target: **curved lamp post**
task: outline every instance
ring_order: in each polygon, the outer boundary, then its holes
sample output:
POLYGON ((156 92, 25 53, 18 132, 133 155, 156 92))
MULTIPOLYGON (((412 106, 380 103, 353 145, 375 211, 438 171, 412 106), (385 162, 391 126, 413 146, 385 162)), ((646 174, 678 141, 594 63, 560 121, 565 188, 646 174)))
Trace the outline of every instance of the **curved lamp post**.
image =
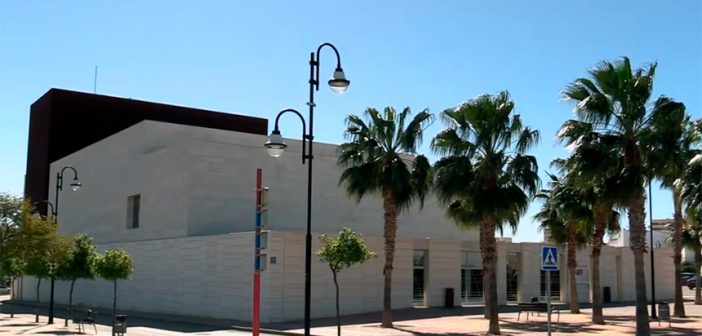
MULTIPOLYGON (((72 191, 76 191, 80 189, 82 185, 78 178, 78 174, 75 168, 71 166, 65 166, 57 173, 56 180, 55 201, 51 207, 54 221, 56 222, 58 221, 59 199, 59 195, 63 188, 63 178, 64 172, 68 169, 73 171, 74 177, 70 185, 72 191)), ((48 324, 53 324, 54 316, 54 295, 55 279, 53 276, 51 279, 50 296, 49 313, 48 320, 48 324)), ((52 204, 47 201, 46 204, 52 204)))
POLYGON ((657 319, 657 314, 655 304, 656 301, 655 296, 655 264, 654 259, 653 224, 652 201, 652 191, 651 187, 652 183, 651 179, 649 179, 648 190, 649 205, 650 235, 650 258, 651 280, 651 319, 657 319))
POLYGON ((287 146, 283 140, 279 128, 279 120, 282 115, 289 112, 293 113, 299 117, 303 125, 302 148, 302 164, 308 164, 307 206, 306 248, 305 257, 305 290, 304 313, 304 335, 310 336, 311 267, 312 240, 311 233, 311 211, 313 142, 313 116, 315 104, 314 101, 314 93, 319 90, 319 58, 320 52, 323 47, 329 47, 336 53, 337 65, 332 77, 328 82, 331 89, 338 94, 343 94, 348 88, 350 81, 346 79, 344 72, 341 66, 340 56, 336 47, 329 43, 323 43, 318 47, 316 52, 311 52, 310 59, 309 100, 307 104, 309 107, 308 129, 302 114, 293 109, 287 109, 280 111, 276 117, 275 122, 274 129, 268 138, 265 144, 266 150, 271 157, 280 157, 287 146))

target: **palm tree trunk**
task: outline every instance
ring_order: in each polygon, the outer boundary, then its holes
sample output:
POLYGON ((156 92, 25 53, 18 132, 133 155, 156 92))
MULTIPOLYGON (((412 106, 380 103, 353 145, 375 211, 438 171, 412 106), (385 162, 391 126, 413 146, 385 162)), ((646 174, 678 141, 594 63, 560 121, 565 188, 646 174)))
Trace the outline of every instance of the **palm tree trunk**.
POLYGON ((695 263, 696 267, 695 268, 696 283, 695 292, 695 305, 702 305, 702 286, 700 273, 700 269, 702 266, 702 246, 699 242, 699 237, 694 249, 695 257, 695 263))
POLYGON ((485 300, 485 308, 489 321, 489 327, 488 334, 500 335, 499 318, 497 308, 497 288, 496 265, 496 247, 495 230, 496 224, 493 219, 489 218, 482 223, 483 228, 480 233, 483 266, 484 280, 487 280, 487 288, 485 300))
POLYGON ((72 306, 72 298, 74 290, 74 286, 76 279, 72 279, 71 282, 69 294, 69 312, 68 316, 65 320, 65 327, 69 326, 68 325, 68 321, 71 317, 72 318, 73 313, 72 306))
POLYGON ((646 251, 645 229, 644 222, 645 213, 644 206, 645 197, 642 195, 637 197, 630 203, 628 212, 630 227, 630 242, 634 257, 634 267, 636 298, 636 335, 650 335, 650 329, 647 302, 646 283, 644 267, 644 259, 643 255, 646 251))
POLYGON ((389 190, 383 190, 384 225, 385 253, 385 264, 383 269, 384 281, 383 304, 382 322, 381 327, 386 328, 393 328, 391 297, 392 281, 392 275, 395 247, 395 242, 397 227, 397 205, 393 196, 389 190))
POLYGON ((339 287, 337 279, 337 273, 333 271, 333 280, 335 285, 336 291, 336 308, 337 336, 341 336, 341 325, 340 316, 339 295, 339 287))
POLYGON ((36 293, 35 313, 35 323, 38 323, 39 321, 39 316, 40 296, 40 288, 41 278, 37 278, 36 293))
POLYGON ((603 204, 597 204, 595 210, 595 230, 592 243, 592 252, 590 257, 591 269, 592 297, 592 323, 597 324, 605 324, 602 306, 603 305, 600 278, 600 257, 603 244, 603 239, 608 215, 611 210, 610 207, 603 204))
POLYGON ((673 315, 676 317, 685 317, 684 300, 683 302, 682 287, 683 285, 680 277, 682 256, 681 257, 682 247, 682 225, 683 227, 682 211, 681 192, 679 187, 674 187, 673 191, 674 211, 674 264, 675 270, 674 279, 675 285, 674 308, 673 315))
POLYGON ((486 271, 484 258, 486 245, 488 244, 484 242, 484 236, 487 229, 485 225, 481 225, 479 229, 480 241, 480 248, 481 258, 483 258, 482 281, 482 289, 484 309, 484 319, 490 319, 490 312, 491 300, 489 300, 490 294, 488 285, 490 281, 489 279, 488 272, 486 271))
POLYGON ((576 274, 575 274, 577 265, 576 254, 576 241, 575 230, 573 227, 573 223, 568 223, 571 224, 567 226, 567 234, 568 238, 567 249, 567 255, 568 261, 567 263, 569 276, 570 298, 570 310, 572 314, 580 314, 577 289, 576 278, 576 274))

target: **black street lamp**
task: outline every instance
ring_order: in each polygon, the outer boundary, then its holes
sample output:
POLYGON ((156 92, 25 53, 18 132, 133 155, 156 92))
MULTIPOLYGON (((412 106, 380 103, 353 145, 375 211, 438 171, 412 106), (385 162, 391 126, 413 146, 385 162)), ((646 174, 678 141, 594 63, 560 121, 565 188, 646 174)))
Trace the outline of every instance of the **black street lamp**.
POLYGON ((52 217, 52 221, 55 222, 57 221, 55 220, 57 219, 53 218, 54 214, 54 207, 52 203, 50 201, 46 200, 43 200, 37 203, 38 204, 46 204, 50 210, 51 211, 47 211, 47 214, 50 214, 52 217))
MULTIPOLYGON (((78 178, 78 174, 75 168, 71 166, 65 166, 57 173, 56 180, 55 200, 52 206, 53 216, 53 220, 58 223, 59 197, 60 191, 64 190, 63 189, 63 175, 65 170, 68 169, 72 170, 74 174, 74 178, 70 185, 72 191, 76 191, 80 189, 82 185, 78 178)), ((50 298, 49 313, 48 320, 48 324, 53 324, 54 312, 54 297, 55 277, 51 277, 50 298)), ((48 205, 52 203, 47 202, 48 205)))
POLYGON ((329 43, 323 43, 318 48, 316 52, 312 52, 310 56, 309 102, 307 104, 309 107, 309 129, 307 129, 303 116, 297 111, 293 109, 287 109, 280 111, 276 117, 274 129, 268 138, 265 144, 266 150, 270 156, 275 157, 281 156, 287 146, 284 142, 280 132, 278 123, 281 116, 288 112, 296 114, 302 122, 303 127, 302 146, 302 163, 308 165, 307 210, 306 244, 305 261, 305 291, 304 314, 304 335, 310 336, 310 312, 311 290, 311 255, 312 251, 311 222, 311 211, 313 142, 313 116, 315 104, 314 101, 314 92, 319 90, 319 57, 321 49, 326 46, 331 48, 335 52, 337 60, 337 65, 332 77, 328 82, 329 85, 333 91, 339 94, 343 94, 347 89, 350 83, 346 78, 342 68, 339 53, 335 46, 329 43))
POLYGON ((652 188, 651 190, 652 181, 649 179, 648 191, 649 205, 650 232, 650 258, 651 280, 651 291, 652 295, 651 304, 651 319, 657 319, 657 314, 655 304, 655 283, 654 250, 653 224, 652 201, 652 188))

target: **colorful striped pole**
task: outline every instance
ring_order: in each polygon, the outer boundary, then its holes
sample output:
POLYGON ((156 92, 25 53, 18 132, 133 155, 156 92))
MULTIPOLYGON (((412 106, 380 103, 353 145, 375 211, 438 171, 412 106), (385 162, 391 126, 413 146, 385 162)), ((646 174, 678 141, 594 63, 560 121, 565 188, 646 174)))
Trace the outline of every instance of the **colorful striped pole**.
POLYGON ((253 303, 252 326, 252 334, 255 336, 259 336, 260 322, 260 272, 261 262, 260 258, 261 246, 261 230, 262 222, 261 224, 262 212, 262 169, 258 168, 256 172, 256 214, 255 219, 256 223, 255 232, 255 248, 254 267, 255 265, 253 280, 253 303))

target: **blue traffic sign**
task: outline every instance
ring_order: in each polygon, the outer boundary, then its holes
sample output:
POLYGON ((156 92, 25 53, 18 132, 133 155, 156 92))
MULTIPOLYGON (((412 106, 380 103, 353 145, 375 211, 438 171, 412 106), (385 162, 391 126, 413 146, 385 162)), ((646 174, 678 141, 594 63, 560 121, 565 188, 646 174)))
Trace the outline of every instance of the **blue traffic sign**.
POLYGON ((541 254, 542 264, 541 269, 547 271, 559 270, 558 259, 558 254, 557 247, 551 246, 542 246, 541 254))

